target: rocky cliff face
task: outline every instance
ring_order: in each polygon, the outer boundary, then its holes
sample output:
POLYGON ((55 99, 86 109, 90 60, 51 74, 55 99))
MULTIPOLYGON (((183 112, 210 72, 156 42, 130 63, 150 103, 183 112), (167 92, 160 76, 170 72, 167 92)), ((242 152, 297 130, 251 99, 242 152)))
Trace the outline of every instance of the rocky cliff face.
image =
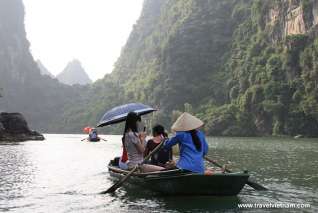
POLYGON ((52 78, 55 78, 55 76, 50 73, 48 69, 44 66, 40 60, 37 60, 36 62, 38 66, 39 70, 40 68, 40 72, 42 75, 46 75, 52 78))
POLYGON ((272 29, 274 28, 279 29, 279 38, 284 38, 290 35, 297 35, 309 33, 312 30, 317 27, 318 19, 318 2, 314 0, 284 0, 280 1, 272 2, 263 5, 263 9, 264 13, 262 15, 264 18, 265 23, 265 27, 272 29))
POLYGON ((26 34, 24 26, 24 9, 22 0, 1 0, 0 3, 0 87, 4 89, 1 91, 2 97, 0 100, 0 110, 10 112, 21 112, 29 122, 29 125, 33 128, 46 131, 48 130, 49 123, 56 119, 61 114, 66 103, 77 95, 80 90, 79 88, 74 88, 61 84, 57 81, 47 76, 42 76, 38 67, 29 50, 30 44, 26 38, 26 34))
POLYGON ((4 0, 0 2, 0 49, 1 62, 0 65, 0 74, 2 77, 0 80, 3 85, 9 84, 12 82, 23 82, 27 81, 30 77, 34 75, 39 74, 39 69, 33 69, 35 64, 31 55, 29 51, 29 43, 26 38, 26 35, 24 27, 24 10, 22 2, 19 0, 4 0))

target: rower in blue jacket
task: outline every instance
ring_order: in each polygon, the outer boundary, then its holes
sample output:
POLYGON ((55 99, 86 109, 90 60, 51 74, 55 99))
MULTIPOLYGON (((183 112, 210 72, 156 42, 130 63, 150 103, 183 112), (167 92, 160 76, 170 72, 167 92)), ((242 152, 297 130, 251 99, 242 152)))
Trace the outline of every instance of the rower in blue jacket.
POLYGON ((178 118, 171 128, 172 130, 176 132, 176 135, 168 140, 164 145, 164 149, 168 149, 177 144, 179 144, 179 149, 180 157, 176 165, 177 168, 195 173, 204 174, 205 169, 204 166, 204 157, 208 151, 208 145, 206 141, 204 133, 197 129, 205 125, 201 120, 190 114, 185 112, 178 118))

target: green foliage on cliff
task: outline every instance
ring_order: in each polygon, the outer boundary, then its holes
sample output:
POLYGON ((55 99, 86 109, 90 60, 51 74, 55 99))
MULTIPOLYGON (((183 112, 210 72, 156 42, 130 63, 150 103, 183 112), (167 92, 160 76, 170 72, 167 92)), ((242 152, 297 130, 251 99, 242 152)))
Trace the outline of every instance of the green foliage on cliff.
MULTIPOLYGON (((168 128, 181 112, 188 111, 198 116, 206 122, 205 129, 209 135, 243 136, 264 135, 295 135, 318 136, 318 46, 317 31, 313 24, 318 17, 314 17, 313 8, 318 5, 312 0, 278 1, 246 0, 229 0, 225 1, 215 0, 146 0, 140 17, 133 29, 112 73, 92 85, 84 87, 77 86, 71 87, 61 85, 47 77, 41 77, 31 56, 28 52, 28 45, 23 28, 23 18, 19 16, 18 26, 5 24, 14 20, 7 9, 0 12, 11 18, 3 23, 7 30, 1 32, 0 36, 9 46, 0 46, 5 50, 12 48, 20 51, 19 54, 10 55, 8 50, 2 59, 0 84, 5 88, 4 96, 1 100, 9 97, 7 107, 16 106, 14 110, 25 111, 28 117, 38 126, 50 125, 45 128, 52 132, 80 132, 84 126, 96 124, 106 110, 121 104, 131 102, 141 102, 157 107, 159 111, 149 116, 150 120, 148 124, 161 123, 168 128), (296 8, 303 13, 298 16, 303 19, 305 32, 298 34, 290 33, 286 28, 289 13, 296 8), (13 41, 13 34, 22 37, 18 43, 13 41)), ((106 128, 106 132, 121 133, 121 126, 106 128)))
MULTIPOLYGON (((106 110, 118 103, 137 102, 147 103, 160 109, 154 116, 152 123, 157 122, 170 126, 172 121, 172 115, 179 111, 183 111, 185 102, 192 106, 195 114, 199 105, 209 102, 213 102, 221 105, 227 102, 226 86, 225 81, 230 77, 219 68, 225 63, 231 48, 232 35, 235 28, 244 18, 248 13, 245 7, 246 1, 196 1, 192 0, 186 1, 174 1, 170 0, 156 1, 144 1, 144 9, 125 46, 112 74, 107 76, 97 84, 104 85, 100 90, 96 90, 94 94, 90 94, 90 103, 81 110, 91 112, 76 120, 80 123, 93 112, 93 119, 97 119, 96 115, 100 115, 106 110), (117 93, 114 99, 104 96, 108 94, 117 93), (109 86, 110 82, 116 84, 116 88, 109 86), (95 106, 104 106, 99 108, 95 106)), ((75 122, 68 118, 68 124, 75 122)), ((69 113, 70 118, 74 113, 69 113)))
MULTIPOLYGON (((270 3, 263 1, 255 1, 253 4, 250 17, 241 24, 236 30, 233 37, 234 50, 239 50, 232 52, 232 58, 228 59, 227 65, 232 73, 229 87, 230 95, 230 102, 238 107, 240 111, 231 110, 232 114, 241 115, 247 114, 247 123, 251 125, 250 130, 250 134, 261 135, 267 134, 280 135, 294 135, 301 134, 309 136, 317 136, 318 123, 317 111, 318 113, 317 97, 317 74, 316 65, 318 61, 316 57, 317 53, 317 39, 308 34, 281 36, 282 32, 276 30, 281 27, 279 20, 272 26, 264 21, 269 12, 269 8, 275 6, 279 7, 281 2, 275 3, 270 3)), ((242 132, 245 128, 245 126, 240 125, 242 132)), ((238 119, 231 118, 236 123, 238 119)), ((309 7, 309 3, 302 3, 309 7)))
POLYGON ((164 0, 160 1, 148 0, 144 2, 143 11, 126 44, 112 74, 108 75, 102 80, 94 85, 83 104, 72 106, 65 111, 65 127, 75 123, 81 126, 99 119, 104 111, 118 104, 137 101, 146 103, 161 109, 152 118, 151 124, 159 122, 169 127, 180 113, 188 110, 205 120, 205 131, 211 135, 245 136, 262 135, 297 135, 318 136, 318 97, 317 92, 318 70, 318 40, 314 37, 315 30, 310 30, 313 18, 309 14, 313 6, 313 1, 293 1, 304 10, 303 16, 308 33, 297 35, 286 35, 283 25, 285 18, 280 16, 270 24, 269 17, 271 9, 275 8, 285 15, 290 6, 288 2, 268 1, 230 0, 226 1, 210 0, 203 1, 193 0, 164 0))

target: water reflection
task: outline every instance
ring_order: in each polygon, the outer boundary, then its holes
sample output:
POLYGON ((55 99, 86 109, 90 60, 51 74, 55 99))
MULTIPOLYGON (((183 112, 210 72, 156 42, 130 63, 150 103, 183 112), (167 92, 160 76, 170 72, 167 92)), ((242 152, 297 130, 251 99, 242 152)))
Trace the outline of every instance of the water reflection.
MULTIPOLYGON (((234 197, 190 196, 161 196, 137 187, 122 187, 114 194, 102 195, 98 193, 104 191, 114 183, 109 177, 106 166, 109 160, 120 153, 121 147, 120 136, 102 136, 108 139, 108 142, 93 143, 81 142, 83 135, 47 135, 48 140, 44 142, 29 142, 12 145, 0 144, 0 211, 23 212, 109 212, 113 211, 124 212, 134 211, 139 212, 212 212, 255 211, 249 210, 237 210, 238 203, 273 203, 277 202, 298 203, 308 203, 312 205, 312 209, 305 209, 309 212, 318 212, 318 160, 317 155, 318 141, 305 139, 297 140, 282 138, 209 138, 209 157, 218 160, 220 164, 231 162, 230 168, 235 171, 249 170, 255 180, 269 188, 268 192, 260 192, 246 186, 238 196, 234 197)), ((289 212, 291 209, 281 209, 277 212, 289 212)), ((209 162, 206 166, 213 166, 209 162)))
POLYGON ((28 196, 29 192, 29 188, 32 188, 32 184, 34 180, 34 174, 33 172, 36 168, 32 161, 29 160, 29 153, 25 151, 24 147, 19 145, 15 146, 3 145, 1 146, 0 165, 0 175, 1 173, 0 180, 0 200, 13 199, 20 199, 26 196, 28 196), (19 150, 17 153, 16 148, 18 146, 19 150))

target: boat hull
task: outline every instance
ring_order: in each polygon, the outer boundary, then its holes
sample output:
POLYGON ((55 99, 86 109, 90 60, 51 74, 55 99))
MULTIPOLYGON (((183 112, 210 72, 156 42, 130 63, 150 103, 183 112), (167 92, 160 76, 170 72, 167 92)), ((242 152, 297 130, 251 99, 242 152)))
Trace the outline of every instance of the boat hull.
POLYGON ((100 138, 93 139, 89 138, 88 141, 91 142, 99 142, 100 140, 100 138))
MULTIPOLYGON (((246 183, 249 177, 249 174, 243 173, 219 173, 211 175, 205 175, 190 173, 185 173, 179 170, 174 170, 170 171, 161 172, 145 173, 141 173, 133 175, 126 181, 131 184, 140 186, 146 189, 163 194, 170 195, 204 195, 227 196, 233 196, 238 194, 242 189, 246 183)), ((117 166, 108 165, 110 175, 117 178, 120 178, 127 174, 127 171, 121 170, 117 166)))

